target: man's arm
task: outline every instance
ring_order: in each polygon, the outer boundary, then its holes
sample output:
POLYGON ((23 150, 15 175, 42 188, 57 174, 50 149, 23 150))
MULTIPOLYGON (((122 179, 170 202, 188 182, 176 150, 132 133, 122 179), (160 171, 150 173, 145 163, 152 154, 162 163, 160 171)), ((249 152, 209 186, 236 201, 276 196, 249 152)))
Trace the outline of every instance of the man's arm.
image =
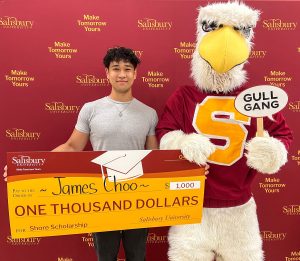
POLYGON ((89 138, 89 134, 81 132, 75 129, 74 130, 70 137, 67 141, 66 143, 60 145, 51 151, 56 152, 71 152, 82 151, 85 147, 87 143, 89 138))
POLYGON ((157 139, 155 135, 150 135, 152 136, 147 136, 145 146, 145 148, 151 150, 158 149, 158 143, 157 139))

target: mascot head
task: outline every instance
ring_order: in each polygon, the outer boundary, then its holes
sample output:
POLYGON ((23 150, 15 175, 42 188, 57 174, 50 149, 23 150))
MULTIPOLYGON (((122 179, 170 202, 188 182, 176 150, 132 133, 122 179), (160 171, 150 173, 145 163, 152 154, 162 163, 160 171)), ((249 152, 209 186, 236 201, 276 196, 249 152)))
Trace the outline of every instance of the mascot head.
POLYGON ((195 51, 193 54, 192 62, 191 75, 198 88, 207 92, 229 92, 245 83, 246 79, 246 73, 243 69, 244 64, 247 62, 251 49, 253 34, 253 30, 259 18, 259 11, 254 10, 242 3, 234 2, 211 4, 205 7, 200 7, 197 22, 197 43, 195 51))

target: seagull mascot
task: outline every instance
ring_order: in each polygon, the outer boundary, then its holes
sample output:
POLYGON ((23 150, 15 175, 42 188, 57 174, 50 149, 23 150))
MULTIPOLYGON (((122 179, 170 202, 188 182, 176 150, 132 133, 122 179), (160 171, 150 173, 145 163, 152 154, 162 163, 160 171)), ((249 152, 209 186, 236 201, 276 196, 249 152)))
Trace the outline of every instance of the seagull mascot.
POLYGON ((210 4, 204 7, 200 7, 197 22, 197 42, 191 63, 191 76, 194 82, 194 86, 181 86, 174 91, 167 101, 162 115, 157 126, 156 132, 160 142, 160 149, 180 149, 186 159, 199 165, 210 164, 210 169, 206 179, 202 220, 201 224, 182 225, 170 227, 168 236, 169 246, 168 255, 170 261, 260 261, 264 258, 255 201, 251 192, 251 184, 257 172, 264 174, 275 174, 287 161, 287 150, 292 139, 291 132, 281 113, 273 114, 273 120, 264 117, 264 133, 262 137, 256 136, 257 120, 244 115, 237 111, 234 105, 234 98, 246 88, 247 75, 244 66, 247 62, 251 51, 253 35, 253 30, 259 18, 260 12, 238 1, 210 4))

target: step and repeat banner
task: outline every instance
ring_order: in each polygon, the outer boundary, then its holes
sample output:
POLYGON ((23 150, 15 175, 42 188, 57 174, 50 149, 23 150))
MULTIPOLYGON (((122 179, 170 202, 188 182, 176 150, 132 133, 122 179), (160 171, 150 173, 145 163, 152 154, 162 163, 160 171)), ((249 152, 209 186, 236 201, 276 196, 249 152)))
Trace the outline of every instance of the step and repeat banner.
MULTIPOLYGON (((78 0, 74 1, 2 0, 0 4, 0 108, 1 116, 0 139, 0 169, 6 165, 6 151, 48 151, 62 143, 69 137, 75 125, 79 111, 84 103, 110 94, 110 87, 105 75, 102 59, 108 48, 116 46, 131 47, 142 62, 138 70, 138 77, 134 84, 133 91, 135 97, 157 110, 159 116, 167 99, 177 86, 193 83, 190 77, 190 63, 195 44, 197 8, 201 5, 206 5, 208 1, 189 1, 167 0, 163 1, 131 0, 116 1, 78 0)), ((298 118, 300 114, 300 45, 299 18, 300 1, 246 1, 247 4, 262 11, 261 18, 257 26, 252 53, 246 68, 249 78, 247 85, 251 86, 267 84, 279 87, 288 93, 289 101, 283 112, 294 135, 294 140, 290 150, 288 164, 276 175, 258 175, 253 185, 254 196, 257 202, 261 233, 267 261, 289 261, 300 260, 300 176, 299 172, 300 160, 300 136, 298 118)), ((1 260, 10 261, 26 260, 31 261, 77 261, 96 260, 92 235, 86 234, 67 236, 23 238, 12 239, 10 232, 8 213, 6 181, 0 179, 0 252, 1 260)), ((168 248, 167 237, 168 227, 150 229, 147 242, 147 260, 166 261, 168 248)), ((122 248, 119 254, 119 261, 125 260, 122 248)))

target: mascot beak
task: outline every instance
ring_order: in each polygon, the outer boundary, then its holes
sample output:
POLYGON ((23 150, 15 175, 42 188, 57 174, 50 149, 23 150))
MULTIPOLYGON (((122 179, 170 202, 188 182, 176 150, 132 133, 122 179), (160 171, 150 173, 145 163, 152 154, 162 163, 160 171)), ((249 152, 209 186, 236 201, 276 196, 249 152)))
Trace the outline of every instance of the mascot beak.
POLYGON ((236 30, 229 26, 225 26, 210 32, 205 35, 199 45, 198 50, 201 57, 210 64, 211 67, 217 72, 221 74, 226 72, 230 70, 237 65, 244 63, 248 58, 250 53, 250 49, 247 44, 246 39, 236 30))

